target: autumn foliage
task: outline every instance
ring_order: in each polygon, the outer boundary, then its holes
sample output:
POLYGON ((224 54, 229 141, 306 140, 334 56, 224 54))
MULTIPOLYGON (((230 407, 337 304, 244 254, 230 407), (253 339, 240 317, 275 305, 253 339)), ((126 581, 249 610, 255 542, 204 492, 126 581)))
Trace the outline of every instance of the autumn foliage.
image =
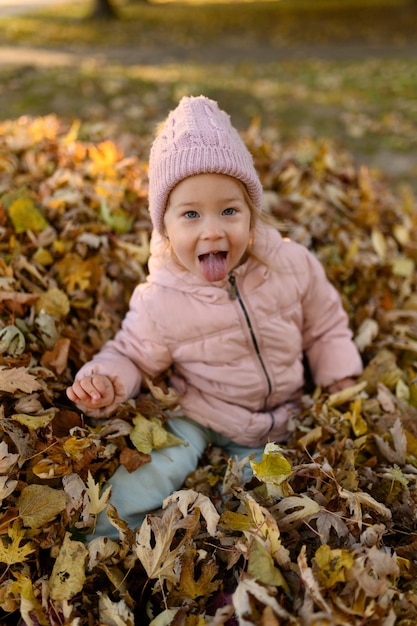
POLYGON ((128 150, 112 141, 84 137, 79 123, 69 126, 54 116, 3 121, 0 126, 0 376, 1 409, 0 478, 0 605, 2 624, 41 625, 205 625, 408 625, 417 623, 416 555, 417 391, 416 200, 407 188, 394 194, 376 172, 354 167, 347 155, 338 155, 331 145, 305 140, 288 145, 269 144, 255 123, 243 137, 253 153, 265 190, 265 205, 281 232, 314 250, 342 295, 366 369, 357 386, 331 396, 308 386, 295 436, 282 448, 269 443, 261 463, 253 465, 255 479, 243 485, 240 463, 227 460, 220 449, 208 448, 196 472, 138 530, 128 527, 110 504, 105 481, 122 462, 130 472, 151 461, 151 450, 178 443, 169 439, 164 424, 178 399, 162 380, 153 382, 137 400, 124 403, 111 420, 95 422, 79 414, 66 398, 65 390, 77 369, 118 329, 134 285, 146 278, 150 225, 147 213, 147 144, 132 139, 128 150), (120 539, 88 539, 98 513, 106 508, 120 539))

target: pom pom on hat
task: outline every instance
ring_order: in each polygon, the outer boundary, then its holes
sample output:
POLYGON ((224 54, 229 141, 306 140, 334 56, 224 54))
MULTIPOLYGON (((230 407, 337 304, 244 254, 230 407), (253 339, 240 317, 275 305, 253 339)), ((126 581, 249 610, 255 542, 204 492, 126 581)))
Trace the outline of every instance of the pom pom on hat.
POLYGON ((243 182, 254 205, 260 212, 262 204, 262 187, 253 163, 252 157, 236 129, 232 126, 229 115, 220 110, 216 102, 204 96, 197 97, 183 97, 175 110, 171 111, 151 148, 149 166, 149 210, 153 226, 158 232, 163 233, 163 219, 170 191, 182 180, 193 175, 205 173, 216 173, 229 175, 243 182))

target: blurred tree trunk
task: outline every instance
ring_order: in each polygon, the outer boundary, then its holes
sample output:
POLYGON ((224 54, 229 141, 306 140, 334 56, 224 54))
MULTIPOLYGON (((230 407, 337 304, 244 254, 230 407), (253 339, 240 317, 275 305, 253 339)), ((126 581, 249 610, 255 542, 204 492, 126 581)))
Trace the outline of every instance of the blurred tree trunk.
POLYGON ((92 13, 91 12, 91 17, 95 19, 114 19, 118 18, 118 14, 113 4, 112 5, 112 0, 94 0, 94 5, 92 13))

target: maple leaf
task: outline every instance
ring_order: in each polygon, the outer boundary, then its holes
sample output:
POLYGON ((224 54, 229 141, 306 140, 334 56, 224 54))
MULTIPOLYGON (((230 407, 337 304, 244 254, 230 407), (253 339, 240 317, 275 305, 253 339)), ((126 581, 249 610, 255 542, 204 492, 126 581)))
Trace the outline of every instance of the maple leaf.
POLYGON ((318 580, 322 587, 328 588, 332 588, 339 582, 346 582, 347 571, 353 566, 355 558, 353 551, 344 549, 332 549, 326 544, 319 547, 314 556, 314 562, 317 567, 317 574, 318 580))
POLYGON ((215 558, 209 558, 205 557, 201 564, 199 577, 195 569, 200 560, 200 555, 194 550, 190 548, 186 548, 180 558, 181 568, 180 579, 175 591, 169 593, 171 602, 180 605, 184 600, 191 599, 193 600, 199 597, 208 596, 215 592, 221 584, 221 580, 213 581, 218 572, 218 567, 215 558))
POLYGON ((368 425, 361 413, 362 403, 360 398, 356 398, 351 404, 351 410, 343 415, 344 417, 350 421, 353 431, 356 437, 360 437, 368 432, 368 425))
POLYGON ((401 420, 398 418, 390 430, 393 446, 392 446, 379 435, 375 434, 374 437, 380 451, 390 463, 402 466, 405 464, 407 452, 407 440, 401 420))
POLYGON ((349 529, 343 518, 343 512, 332 512, 322 509, 317 516, 316 521, 317 530, 320 534, 321 538, 324 543, 328 543, 330 539, 330 534, 332 527, 337 537, 344 537, 348 535, 349 529))
POLYGON ((28 542, 22 545, 21 544, 25 539, 25 532, 21 530, 20 522, 17 520, 7 528, 8 541, 5 537, 0 538, 0 562, 7 564, 9 566, 15 564, 24 562, 27 556, 35 551, 35 547, 32 542, 28 542))
POLYGON ((100 142, 98 145, 91 144, 88 148, 88 153, 91 160, 90 170, 93 175, 99 174, 104 176, 113 177, 116 173, 116 165, 119 160, 121 155, 114 142, 109 140, 100 142))
POLYGON ((63 476, 69 474, 74 470, 70 460, 59 447, 55 447, 52 453, 44 458, 42 458, 32 466, 33 473, 40 478, 47 479, 63 476))
POLYGON ((192 511, 198 509, 206 521, 207 523, 207 530, 211 536, 215 536, 218 522, 220 517, 214 505, 208 497, 191 489, 187 489, 174 492, 163 501, 163 508, 165 508, 171 503, 176 503, 184 518, 188 517, 188 508, 192 511))
POLYGON ((270 553, 277 563, 283 566, 288 566, 290 561, 288 550, 282 545, 280 530, 275 519, 269 510, 261 505, 249 494, 242 491, 240 495, 248 511, 251 522, 250 526, 244 532, 246 536, 254 538, 262 544, 266 550, 270 553))
POLYGON ((176 531, 176 524, 178 521, 178 510, 174 507, 170 507, 164 511, 162 517, 158 517, 153 515, 148 515, 145 519, 136 535, 136 541, 133 547, 133 550, 142 564, 150 580, 152 578, 166 579, 174 584, 178 582, 179 576, 175 566, 178 559, 181 553, 185 538, 182 539, 175 548, 171 549, 172 544, 176 531))
POLYGON ((37 381, 36 377, 28 372, 27 368, 23 367, 15 367, 17 368, 0 369, 0 391, 8 393, 15 393, 17 390, 25 393, 30 393, 42 389, 41 382, 37 381))
POLYGON ((56 263, 56 268, 62 281, 66 286, 69 293, 73 292, 78 288, 81 290, 89 290, 94 288, 98 282, 101 272, 99 264, 99 260, 95 258, 83 259, 76 253, 68 253, 63 259, 56 263))
POLYGON ((90 513, 95 516, 105 509, 106 506, 111 494, 111 485, 106 489, 100 497, 100 485, 94 481, 94 480, 89 470, 87 481, 87 494, 89 499, 90 513))

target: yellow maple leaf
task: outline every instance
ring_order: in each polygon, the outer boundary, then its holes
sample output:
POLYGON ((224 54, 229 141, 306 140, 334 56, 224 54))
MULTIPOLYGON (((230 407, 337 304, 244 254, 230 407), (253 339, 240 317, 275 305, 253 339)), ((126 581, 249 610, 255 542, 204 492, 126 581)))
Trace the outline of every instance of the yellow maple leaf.
POLYGON ((217 590, 221 584, 221 580, 213 581, 213 579, 217 574, 218 570, 218 566, 214 558, 204 559, 201 563, 201 570, 199 561, 200 557, 196 550, 187 547, 181 557, 181 569, 179 585, 175 591, 170 594, 171 599, 176 603, 189 599, 195 599, 199 597, 207 597, 217 590), (199 569, 199 576, 196 571, 196 564, 199 569))
POLYGON ((82 458, 82 452, 91 446, 91 441, 87 438, 81 438, 79 437, 71 436, 63 442, 63 448, 65 452, 69 456, 74 459, 78 459, 82 458))
POLYGON ((60 278, 67 288, 67 292, 71 292, 77 289, 84 290, 93 289, 98 283, 101 272, 98 259, 94 258, 86 259, 82 259, 77 253, 68 253, 65 257, 56 263, 56 268, 60 278))
POLYGON ((120 158, 120 154, 114 142, 109 140, 107 141, 103 141, 95 145, 90 145, 88 151, 89 156, 91 160, 91 165, 90 169, 92 174, 96 176, 97 175, 112 177, 116 175, 116 169, 115 167, 120 158))
POLYGON ((95 515, 103 511, 106 506, 111 493, 111 485, 106 489, 100 497, 100 485, 94 481, 90 471, 89 470, 87 481, 87 494, 89 499, 90 505, 90 514, 95 515))
POLYGON ((3 536, 0 541, 0 562, 7 564, 9 566, 17 563, 21 563, 25 561, 27 556, 35 551, 35 547, 31 541, 22 545, 21 543, 25 538, 25 534, 20 525, 20 521, 17 520, 8 527, 7 533, 9 539, 7 539, 3 536))
POLYGON ((355 559, 353 552, 345 549, 332 549, 326 544, 319 546, 314 557, 314 561, 317 567, 317 576, 320 584, 328 589, 333 587, 339 582, 346 582, 346 572, 353 566, 355 559))

